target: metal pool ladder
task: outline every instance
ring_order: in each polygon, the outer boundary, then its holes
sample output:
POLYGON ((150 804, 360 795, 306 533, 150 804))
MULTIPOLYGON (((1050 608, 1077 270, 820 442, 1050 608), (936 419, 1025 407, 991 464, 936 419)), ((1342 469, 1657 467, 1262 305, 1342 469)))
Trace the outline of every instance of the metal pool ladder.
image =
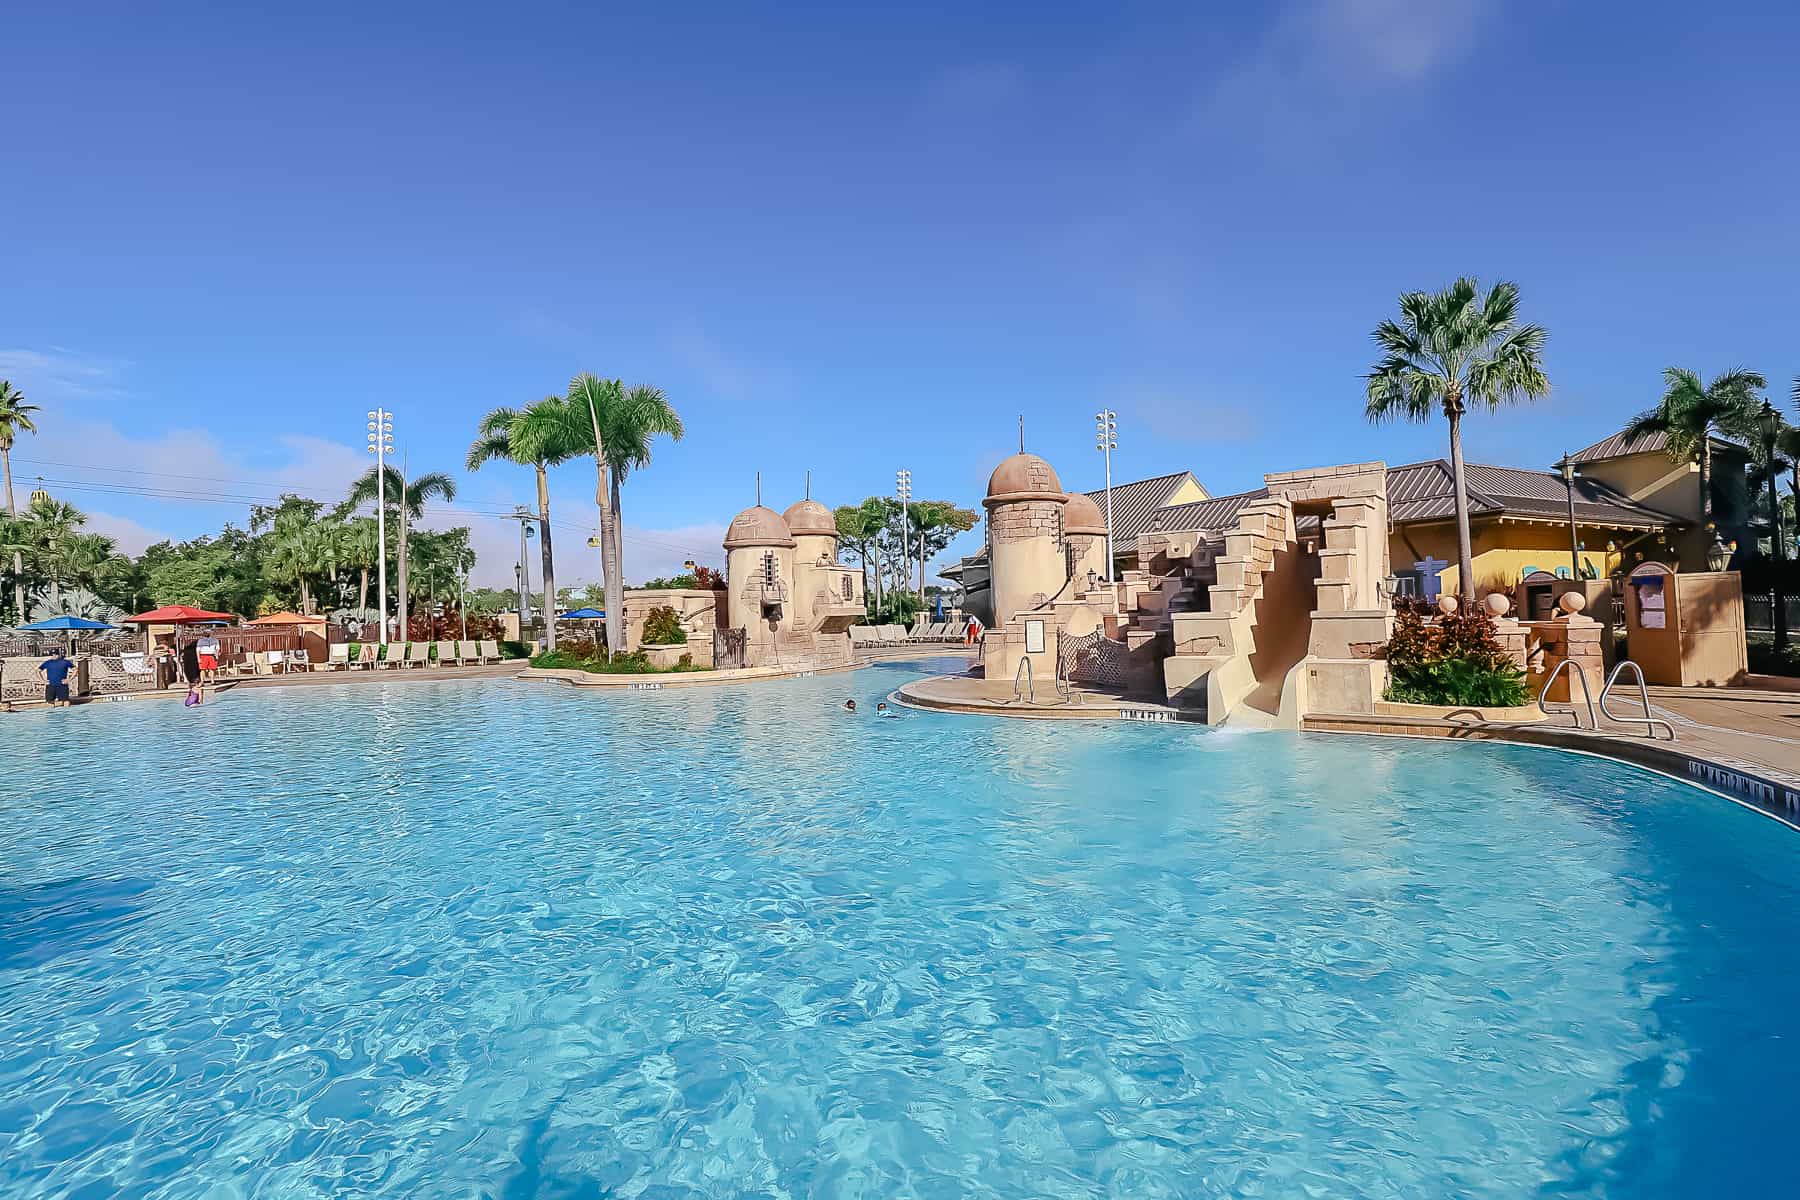
POLYGON ((1015 673, 1013 698, 1014 703, 1021 698, 1021 678, 1024 685, 1024 699, 1027 704, 1035 703, 1032 666, 1030 656, 1021 657, 1019 666, 1015 673))
MULTIPOLYGON (((1561 710, 1553 711, 1546 706, 1547 694, 1557 679, 1565 670, 1572 669, 1575 677, 1579 679, 1588 713, 1589 727, 1597 732, 1599 727, 1592 693, 1584 669, 1573 659, 1564 659, 1551 672, 1545 682, 1538 698, 1538 708, 1547 716, 1561 715, 1561 710)), ((1570 713, 1577 729, 1582 728, 1579 712, 1575 707, 1571 688, 1570 713)))
POLYGON ((1602 690, 1599 700, 1599 712, 1617 723, 1646 725, 1646 735, 1655 741, 1658 727, 1667 730, 1669 741, 1676 741, 1676 731, 1670 722, 1653 716, 1644 676, 1638 664, 1629 659, 1622 659, 1616 665, 1602 690), (1627 667, 1635 674, 1645 717, 1623 716, 1611 712, 1607 707, 1607 700, 1627 667))

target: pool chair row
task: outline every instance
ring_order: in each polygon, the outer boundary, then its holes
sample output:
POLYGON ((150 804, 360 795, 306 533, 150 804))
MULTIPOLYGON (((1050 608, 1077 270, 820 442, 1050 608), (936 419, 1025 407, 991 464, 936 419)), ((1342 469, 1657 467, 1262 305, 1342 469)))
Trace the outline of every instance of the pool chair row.
POLYGON ((933 623, 920 622, 910 631, 899 625, 880 625, 854 626, 849 631, 853 647, 857 649, 876 649, 924 644, 961 644, 966 635, 966 623, 962 621, 933 623))
POLYGON ((388 643, 384 645, 371 643, 341 643, 330 645, 327 662, 311 664, 312 670, 372 670, 479 665, 500 662, 501 658, 497 640, 444 640, 433 642, 388 643))

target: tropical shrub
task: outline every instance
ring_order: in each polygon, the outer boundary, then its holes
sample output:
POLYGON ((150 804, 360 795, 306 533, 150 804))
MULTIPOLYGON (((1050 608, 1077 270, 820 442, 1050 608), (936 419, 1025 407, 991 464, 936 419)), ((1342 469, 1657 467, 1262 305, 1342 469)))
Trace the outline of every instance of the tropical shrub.
POLYGON ((530 661, 533 667, 545 669, 580 670, 592 673, 621 674, 649 674, 705 671, 711 668, 694 664, 691 654, 683 654, 677 664, 671 667, 658 667, 642 651, 615 655, 608 659, 583 648, 560 648, 556 651, 537 655, 530 661))
POLYGON ((642 640, 644 645, 683 645, 687 643, 687 635, 675 610, 668 606, 660 606, 651 610, 646 616, 642 640))
POLYGON ((1445 706, 1516 707, 1530 702, 1523 674, 1499 645, 1491 616, 1478 606, 1442 616, 1428 624, 1421 609, 1408 606, 1397 611, 1394 632, 1383 652, 1389 666, 1388 701, 1445 706))

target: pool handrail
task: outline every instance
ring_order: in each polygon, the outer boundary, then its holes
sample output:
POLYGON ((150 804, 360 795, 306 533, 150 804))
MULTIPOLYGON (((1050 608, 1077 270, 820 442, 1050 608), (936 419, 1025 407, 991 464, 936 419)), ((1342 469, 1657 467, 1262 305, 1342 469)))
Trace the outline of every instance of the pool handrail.
POLYGON ((1599 712, 1617 723, 1646 725, 1646 735, 1652 740, 1656 739, 1658 726, 1667 729, 1670 742, 1676 741, 1676 732, 1671 722, 1653 716, 1647 690, 1647 685, 1640 666, 1629 658, 1619 660, 1607 680, 1599 697, 1599 712), (1636 676, 1645 717, 1622 716, 1612 713, 1607 706, 1607 700, 1627 666, 1636 676))
POLYGON ((1015 672, 1013 695, 1012 699, 1016 703, 1021 697, 1020 681, 1022 677, 1024 683, 1024 699, 1027 704, 1035 704, 1035 695, 1031 660, 1029 656, 1022 656, 1018 667, 1015 672))
MULTIPOLYGON (((1553 668, 1546 680, 1538 698, 1538 707, 1545 716, 1561 715, 1560 712, 1553 712, 1545 705, 1548 692, 1563 671, 1572 668, 1575 677, 1579 679, 1589 716, 1590 728, 1597 732, 1599 728, 1594 706, 1593 696, 1584 671, 1579 662, 1572 659, 1565 659, 1553 668)), ((1577 729, 1582 728, 1579 711, 1574 705, 1572 686, 1569 712, 1577 729)))

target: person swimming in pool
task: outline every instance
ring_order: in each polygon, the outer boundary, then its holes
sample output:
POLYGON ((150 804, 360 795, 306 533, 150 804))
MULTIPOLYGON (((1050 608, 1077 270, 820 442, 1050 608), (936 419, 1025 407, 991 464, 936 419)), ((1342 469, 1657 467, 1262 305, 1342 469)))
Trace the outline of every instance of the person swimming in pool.
POLYGON ((847 699, 842 707, 844 711, 853 713, 857 711, 857 706, 854 699, 847 699))
POLYGON ((878 716, 888 718, 898 718, 898 713, 889 709, 885 702, 878 702, 876 712, 878 716))

